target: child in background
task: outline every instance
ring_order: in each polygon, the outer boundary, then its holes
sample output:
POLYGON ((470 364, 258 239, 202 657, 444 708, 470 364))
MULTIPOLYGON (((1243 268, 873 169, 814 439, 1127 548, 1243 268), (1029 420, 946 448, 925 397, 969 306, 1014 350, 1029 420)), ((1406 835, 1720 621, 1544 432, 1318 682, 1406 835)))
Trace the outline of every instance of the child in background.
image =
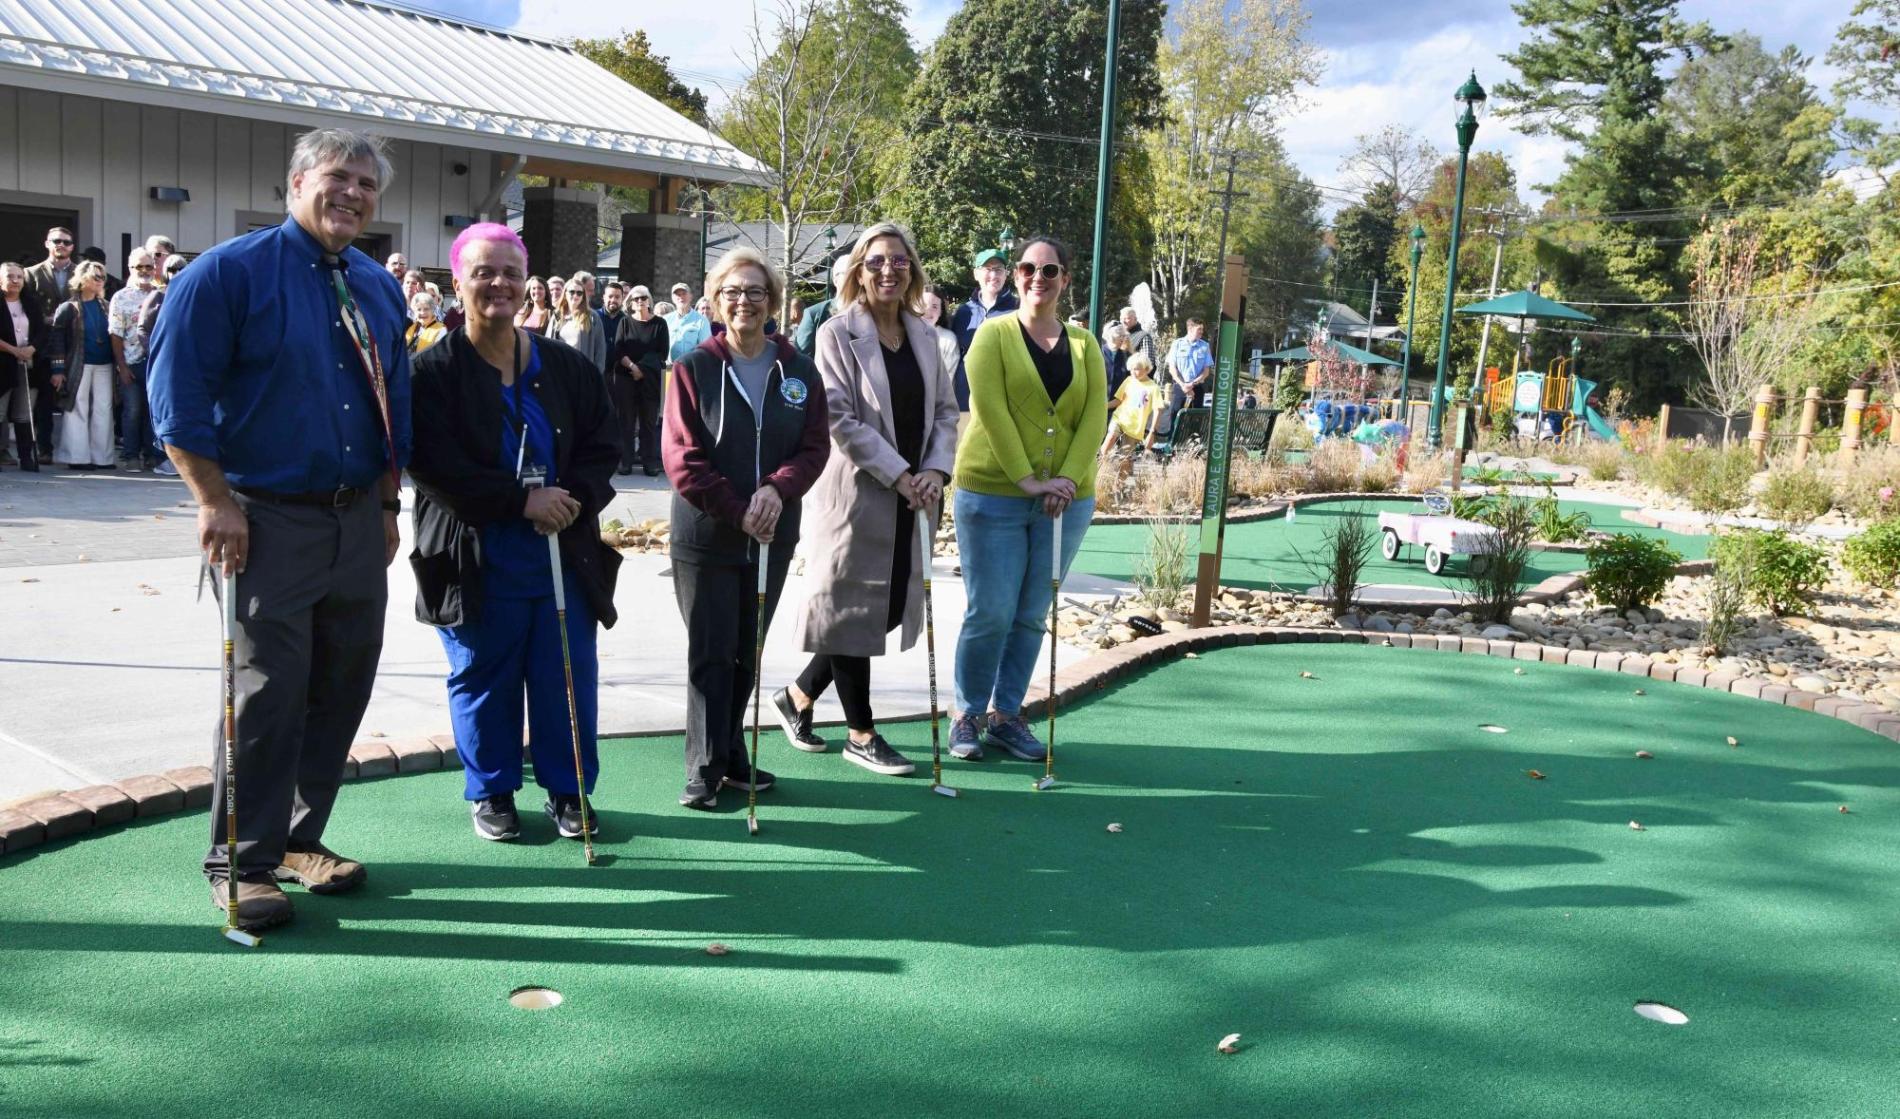
POLYGON ((1143 353, 1130 354, 1126 363, 1129 376, 1118 387, 1111 402, 1113 408, 1110 424, 1100 452, 1104 456, 1114 449, 1123 437, 1140 444, 1144 450, 1152 450, 1161 409, 1161 386, 1153 380, 1153 364, 1143 353))

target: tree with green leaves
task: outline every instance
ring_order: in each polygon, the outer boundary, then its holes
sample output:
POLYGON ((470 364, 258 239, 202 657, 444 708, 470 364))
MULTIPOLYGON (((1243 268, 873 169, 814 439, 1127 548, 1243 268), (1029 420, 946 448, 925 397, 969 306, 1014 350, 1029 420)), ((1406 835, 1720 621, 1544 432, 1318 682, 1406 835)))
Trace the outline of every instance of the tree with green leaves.
POLYGON ((1392 250, 1410 229, 1401 227, 1401 197, 1389 183, 1376 183, 1360 201, 1341 210, 1334 218, 1333 286, 1336 299, 1356 307, 1364 306, 1370 289, 1376 284, 1385 297, 1399 296, 1407 272, 1395 268, 1392 250))
MULTIPOLYGON (((1393 245, 1387 262, 1392 269, 1410 269, 1409 229, 1416 222, 1427 230, 1427 239, 1420 259, 1415 325, 1411 349, 1413 361, 1424 369, 1435 365, 1449 256, 1451 222, 1454 215, 1456 160, 1454 156, 1442 162, 1418 205, 1400 221, 1407 233, 1393 245)), ((1516 189, 1516 176, 1506 161, 1495 152, 1473 152, 1467 168, 1465 226, 1458 261, 1458 305, 1483 299, 1493 262, 1497 242, 1473 235, 1474 211, 1485 208, 1519 211, 1523 208, 1516 189)), ((1482 319, 1454 315, 1449 367, 1455 372, 1474 370, 1483 330, 1482 319)), ((1524 286, 1533 278, 1534 264, 1530 239, 1520 236, 1506 239, 1499 276, 1504 291, 1524 286)), ((1494 334, 1486 362, 1509 368, 1509 353, 1494 334)))
POLYGON ((1672 78, 1663 103, 1664 118, 1682 155, 1687 201, 1696 204, 1740 205, 1759 200, 1802 196, 1818 188, 1835 147, 1830 132, 1836 114, 1821 101, 1806 77, 1809 61, 1793 45, 1771 54, 1754 35, 1743 33, 1732 36, 1726 49, 1686 61, 1672 78))
MULTIPOLYGON (((1900 106, 1900 0, 1857 0, 1848 20, 1842 24, 1825 60, 1842 73, 1833 90, 1842 103, 1857 99, 1890 111, 1900 106)), ((1900 130, 1865 117, 1844 116, 1839 127, 1848 146, 1867 168, 1891 188, 1891 170, 1900 164, 1900 130)))
MULTIPOLYGON (((994 245, 1005 226, 1021 236, 1050 233, 1076 249, 1072 299, 1085 306, 1089 288, 1097 155, 1096 129, 1102 97, 1106 10, 1099 0, 968 0, 949 20, 908 94, 892 170, 895 180, 888 213, 914 230, 931 279, 953 291, 968 291, 972 252, 994 245)), ((1125 291, 1146 272, 1136 248, 1147 239, 1142 196, 1152 180, 1139 136, 1162 121, 1165 103, 1156 63, 1165 10, 1159 0, 1128 0, 1122 7, 1118 54, 1115 186, 1108 245, 1109 291, 1125 291)))
POLYGON ((654 53, 645 30, 622 31, 617 37, 592 39, 576 37, 566 44, 579 54, 698 124, 706 121, 707 98, 701 91, 682 82, 673 74, 667 57, 654 53))

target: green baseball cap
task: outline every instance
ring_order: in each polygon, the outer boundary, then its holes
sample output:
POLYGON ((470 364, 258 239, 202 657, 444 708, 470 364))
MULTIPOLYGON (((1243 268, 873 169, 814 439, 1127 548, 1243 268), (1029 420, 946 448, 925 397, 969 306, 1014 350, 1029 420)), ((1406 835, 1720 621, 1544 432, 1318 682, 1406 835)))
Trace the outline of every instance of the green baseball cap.
POLYGON ((980 268, 993 260, 1007 263, 1007 256, 998 248, 987 248, 977 252, 972 259, 972 266, 980 268))

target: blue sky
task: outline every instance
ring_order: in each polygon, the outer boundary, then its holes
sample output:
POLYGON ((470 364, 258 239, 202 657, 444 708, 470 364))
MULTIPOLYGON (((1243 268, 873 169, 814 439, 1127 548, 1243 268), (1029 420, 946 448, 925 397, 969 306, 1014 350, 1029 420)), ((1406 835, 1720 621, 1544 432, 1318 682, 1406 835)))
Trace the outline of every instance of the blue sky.
MULTIPOLYGON (((1445 149, 1453 147, 1451 93, 1473 67, 1487 87, 1511 72, 1498 56, 1519 43, 1523 34, 1506 0, 1362 0, 1351 4, 1309 0, 1309 39, 1324 53, 1325 73, 1282 123, 1288 150, 1305 174, 1328 187, 1343 181, 1337 166, 1356 136, 1395 122, 1445 149)), ((746 32, 755 11, 753 0, 712 0, 620 6, 582 0, 417 0, 413 5, 546 37, 600 36, 638 25, 689 82, 709 89, 739 76, 746 32)), ((1825 92, 1835 75, 1819 61, 1854 0, 1682 0, 1685 18, 1708 20, 1721 32, 1752 31, 1773 51, 1791 42, 1814 60, 1810 79, 1825 92)), ((1503 152, 1526 186, 1551 179, 1561 168, 1565 149, 1559 141, 1521 135, 1495 117, 1482 123, 1476 147, 1503 152)), ((950 0, 912 0, 909 27, 920 48, 935 37, 959 4, 950 0)), ((1079 124, 1092 132, 1093 119, 1079 124)))

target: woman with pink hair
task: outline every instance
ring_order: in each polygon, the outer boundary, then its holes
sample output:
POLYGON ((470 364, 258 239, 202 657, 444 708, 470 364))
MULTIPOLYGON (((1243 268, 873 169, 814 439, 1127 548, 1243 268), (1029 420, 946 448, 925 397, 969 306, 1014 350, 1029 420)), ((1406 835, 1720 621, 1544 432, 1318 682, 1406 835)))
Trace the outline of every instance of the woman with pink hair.
POLYGON ((598 831, 598 819, 582 805, 596 781, 597 626, 616 622, 613 594, 619 554, 600 541, 599 515, 614 495, 612 477, 620 458, 615 419, 600 372, 576 350, 517 325, 528 278, 526 246, 504 225, 480 222, 460 233, 449 252, 455 287, 466 309, 466 323, 413 360, 414 450, 408 469, 416 484, 414 565, 419 620, 437 628, 449 662, 448 697, 475 833, 484 840, 513 841, 521 832, 513 795, 523 786, 523 696, 535 779, 548 795, 544 811, 566 839, 598 831), (570 661, 582 763, 576 773, 563 660, 570 661), (565 593, 568 649, 563 650, 553 580, 559 575, 565 593), (559 539, 559 564, 551 562, 548 536, 559 539))

